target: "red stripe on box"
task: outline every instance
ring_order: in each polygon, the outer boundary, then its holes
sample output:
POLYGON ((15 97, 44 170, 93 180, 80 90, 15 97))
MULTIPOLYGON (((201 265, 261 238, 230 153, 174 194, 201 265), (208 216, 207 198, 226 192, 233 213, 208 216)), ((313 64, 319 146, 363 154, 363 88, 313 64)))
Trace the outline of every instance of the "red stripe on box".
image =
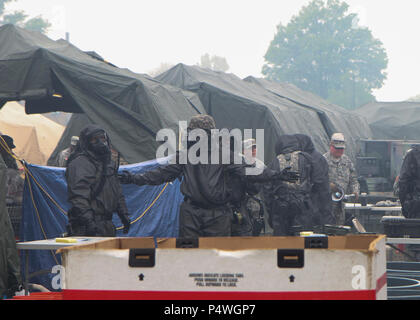
POLYGON ((381 277, 377 279, 376 286, 376 292, 378 292, 386 285, 387 281, 387 273, 385 272, 381 277))
POLYGON ((208 292, 186 291, 115 291, 93 290, 63 290, 63 299, 66 300, 376 300, 376 290, 333 291, 313 291, 291 292, 208 292))

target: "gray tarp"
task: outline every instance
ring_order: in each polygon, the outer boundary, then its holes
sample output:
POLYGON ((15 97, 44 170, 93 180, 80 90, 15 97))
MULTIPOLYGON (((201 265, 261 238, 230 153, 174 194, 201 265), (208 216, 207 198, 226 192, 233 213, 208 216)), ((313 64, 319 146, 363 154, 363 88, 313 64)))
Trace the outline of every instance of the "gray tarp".
POLYGON ((38 32, 33 32, 10 25, 0 26, 0 108, 5 101, 26 100, 25 108, 27 113, 43 113, 55 111, 61 111, 74 113, 83 112, 90 121, 103 127, 109 134, 116 148, 128 162, 133 163, 156 158, 156 148, 160 145, 156 141, 156 133, 163 128, 170 128, 178 132, 178 121, 187 121, 194 115, 205 111, 198 98, 177 88, 159 82, 146 75, 136 74, 128 70, 118 68, 92 57, 63 40, 54 41, 38 32))
POLYGON ((393 140, 420 140, 420 102, 374 102, 365 105, 355 110, 355 113, 366 117, 371 128, 374 139, 393 140))
MULTIPOLYGON (((333 104, 307 91, 301 89, 292 84, 275 82, 264 79, 248 77, 243 80, 257 84, 275 94, 290 100, 304 107, 314 110, 318 113, 320 118, 329 137, 336 132, 342 132, 348 140, 346 154, 355 162, 358 148, 357 141, 361 139, 368 139, 372 137, 372 133, 369 126, 366 118, 361 115, 356 114, 341 107, 333 104)), ((318 151, 326 152, 322 149, 318 151)))
POLYGON ((311 136, 318 150, 325 150, 328 143, 328 136, 316 111, 300 106, 293 102, 272 93, 260 86, 245 81, 232 74, 217 72, 195 66, 187 66, 183 64, 179 64, 166 72, 156 77, 157 80, 197 93, 208 114, 214 117, 218 128, 265 129, 265 162, 271 161, 274 156, 274 145, 281 134, 303 133, 311 136))

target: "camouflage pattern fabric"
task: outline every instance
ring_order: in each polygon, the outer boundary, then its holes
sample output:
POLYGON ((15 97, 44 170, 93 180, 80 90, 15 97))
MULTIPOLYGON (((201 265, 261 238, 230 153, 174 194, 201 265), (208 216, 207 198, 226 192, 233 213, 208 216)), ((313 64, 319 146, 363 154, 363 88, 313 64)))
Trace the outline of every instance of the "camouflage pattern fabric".
MULTIPOLYGON (((294 152, 285 154, 281 154, 277 156, 277 158, 279 162, 280 170, 282 170, 288 167, 291 167, 291 171, 296 172, 300 172, 299 169, 299 157, 300 151, 296 151, 294 152)), ((287 186, 287 188, 292 190, 296 188, 296 190, 300 188, 300 180, 299 180, 295 182, 290 182, 286 181, 282 182, 287 186)))
POLYGON ((61 167, 66 167, 67 161, 71 153, 71 149, 69 148, 67 148, 60 153, 58 157, 58 166, 61 167))
POLYGON ((334 159, 329 152, 324 154, 329 166, 329 182, 337 185, 347 194, 360 193, 360 188, 355 168, 349 157, 344 154, 340 159, 334 159))
MULTIPOLYGON (((329 181, 340 187, 346 194, 360 193, 360 188, 356 173, 355 168, 349 157, 344 154, 340 159, 335 159, 329 152, 324 155, 328 163, 329 169, 329 181)), ((335 219, 337 225, 343 225, 345 222, 345 208, 344 204, 341 200, 340 202, 333 202, 332 207, 332 212, 335 219)))

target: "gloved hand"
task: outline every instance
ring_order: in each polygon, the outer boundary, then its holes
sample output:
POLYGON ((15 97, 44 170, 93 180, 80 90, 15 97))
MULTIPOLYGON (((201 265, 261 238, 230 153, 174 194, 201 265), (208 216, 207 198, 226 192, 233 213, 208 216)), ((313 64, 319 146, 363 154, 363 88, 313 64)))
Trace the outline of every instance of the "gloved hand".
POLYGON ((86 236, 90 236, 95 237, 97 233, 97 229, 94 220, 89 220, 86 225, 86 236))
POLYGON ((125 170, 121 173, 123 174, 118 174, 118 177, 121 184, 133 184, 133 179, 132 174, 128 171, 125 170))
POLYGON ((127 214, 121 214, 120 217, 121 222, 122 222, 124 227, 123 229, 123 233, 126 234, 129 232, 130 226, 130 224, 131 226, 130 221, 127 215, 127 214))
POLYGON ((290 182, 295 182, 299 180, 299 173, 297 172, 291 171, 291 167, 288 167, 284 169, 279 173, 279 179, 282 180, 290 182))

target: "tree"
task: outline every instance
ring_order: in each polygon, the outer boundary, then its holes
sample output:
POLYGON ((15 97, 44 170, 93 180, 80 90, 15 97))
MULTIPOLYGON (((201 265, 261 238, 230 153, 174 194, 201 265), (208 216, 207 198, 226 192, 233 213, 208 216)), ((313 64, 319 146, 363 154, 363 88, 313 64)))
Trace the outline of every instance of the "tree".
POLYGON ((266 64, 262 68, 263 75, 270 80, 289 82, 294 84, 304 90, 310 91, 332 102, 340 104, 348 108, 354 108, 373 100, 372 90, 381 88, 387 76, 385 71, 388 64, 387 54, 380 40, 374 38, 369 28, 358 26, 357 14, 348 13, 348 4, 339 0, 313 0, 308 5, 303 7, 297 16, 294 16, 286 26, 279 24, 275 35, 265 55, 266 64))
POLYGON ((408 99, 407 101, 412 102, 420 102, 420 94, 418 95, 417 95, 408 99))
POLYGON ((51 25, 48 21, 39 16, 28 19, 28 15, 26 15, 24 11, 17 11, 10 13, 6 13, 6 4, 16 0, 0 0, 0 25, 7 24, 13 24, 24 28, 29 30, 41 32, 46 33, 48 29, 51 25))
POLYGON ((212 57, 207 53, 200 57, 200 63, 197 64, 201 67, 206 68, 216 71, 226 72, 229 68, 226 58, 214 55, 212 57))

